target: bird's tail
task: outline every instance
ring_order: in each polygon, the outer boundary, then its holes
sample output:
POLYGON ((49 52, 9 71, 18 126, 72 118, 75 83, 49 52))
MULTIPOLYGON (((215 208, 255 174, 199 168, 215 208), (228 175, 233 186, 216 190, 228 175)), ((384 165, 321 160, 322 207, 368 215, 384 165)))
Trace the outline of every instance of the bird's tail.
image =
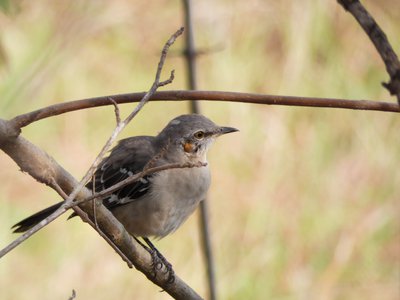
POLYGON ((36 213, 24 219, 18 223, 12 226, 12 229, 14 229, 13 233, 20 233, 24 232, 28 230, 49 216, 57 210, 63 203, 64 202, 59 202, 36 213))

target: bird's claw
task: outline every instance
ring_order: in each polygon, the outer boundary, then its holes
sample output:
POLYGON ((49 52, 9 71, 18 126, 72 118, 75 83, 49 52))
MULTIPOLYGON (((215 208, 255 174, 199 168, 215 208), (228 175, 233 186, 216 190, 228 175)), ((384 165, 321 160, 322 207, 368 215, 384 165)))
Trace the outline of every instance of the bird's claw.
POLYGON ((152 258, 153 276, 156 277, 157 271, 161 271, 163 264, 165 267, 164 274, 168 274, 167 282, 168 284, 172 284, 175 280, 175 273, 172 267, 172 264, 168 262, 164 256, 158 251, 154 249, 152 249, 150 253, 152 258))

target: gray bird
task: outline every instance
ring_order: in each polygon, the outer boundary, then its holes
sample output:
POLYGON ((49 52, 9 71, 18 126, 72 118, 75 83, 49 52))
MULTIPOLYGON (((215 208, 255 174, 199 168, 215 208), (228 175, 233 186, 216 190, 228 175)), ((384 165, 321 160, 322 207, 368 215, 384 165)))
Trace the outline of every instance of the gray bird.
MULTIPOLYGON (((201 167, 170 169, 147 175, 135 182, 121 188, 107 198, 103 199, 103 203, 124 226, 133 237, 142 237, 150 247, 150 251, 154 260, 156 254, 172 273, 173 281, 173 272, 171 266, 152 244, 147 237, 154 237, 161 238, 175 231, 193 212, 198 205, 205 197, 210 185, 210 172, 207 165, 201 167)), ((237 131, 235 128, 218 126, 204 116, 196 114, 178 116, 168 123, 166 127, 156 136, 137 136, 121 140, 111 152, 99 165, 94 176, 94 181, 89 182, 86 187, 90 189, 94 188, 97 193, 106 189, 146 168, 160 166, 173 163, 207 163, 207 152, 216 138, 221 135, 237 131)), ((26 231, 47 217, 59 208, 63 202, 60 202, 41 211, 21 221, 13 226, 15 232, 22 232, 26 231)))

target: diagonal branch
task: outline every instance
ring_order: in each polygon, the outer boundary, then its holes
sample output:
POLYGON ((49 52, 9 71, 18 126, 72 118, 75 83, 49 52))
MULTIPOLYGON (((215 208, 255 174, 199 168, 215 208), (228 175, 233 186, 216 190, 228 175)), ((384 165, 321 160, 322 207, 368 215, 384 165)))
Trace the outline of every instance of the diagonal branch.
POLYGON ((391 45, 390 44, 386 35, 374 19, 368 12, 359 0, 337 0, 343 7, 344 9, 352 14, 360 25, 370 38, 381 57, 386 67, 387 72, 390 76, 390 81, 387 83, 383 82, 382 84, 391 94, 396 96, 399 104, 400 104, 400 63, 398 58, 391 45))

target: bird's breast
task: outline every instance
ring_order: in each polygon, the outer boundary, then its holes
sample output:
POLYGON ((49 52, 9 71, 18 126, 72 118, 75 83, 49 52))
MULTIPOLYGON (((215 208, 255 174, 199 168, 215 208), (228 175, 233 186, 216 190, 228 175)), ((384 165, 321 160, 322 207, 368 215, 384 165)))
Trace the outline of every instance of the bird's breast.
MULTIPOLYGON (((187 202, 191 199, 196 199, 204 197, 210 186, 210 173, 208 167, 196 167, 192 168, 172 169, 159 173, 156 177, 154 183, 154 187, 159 189, 161 193, 165 193, 173 198, 178 202, 187 202)), ((197 201, 203 200, 201 199, 197 201)))
POLYGON ((205 198, 210 185, 210 173, 208 167, 194 167, 196 168, 176 169, 172 169, 161 172, 154 177, 152 187, 152 198, 155 199, 158 205, 157 210, 159 210, 159 216, 162 216, 162 225, 160 229, 161 233, 160 236, 164 236, 174 231, 193 213, 199 202, 205 198))
POLYGON ((200 201, 204 199, 209 188, 210 184, 210 175, 208 167, 200 167, 196 168, 176 169, 165 170, 155 174, 151 179, 150 190, 143 196, 128 204, 113 209, 113 213, 117 218, 125 227, 129 233, 135 236, 153 236, 161 238, 176 230, 193 212, 200 201))

